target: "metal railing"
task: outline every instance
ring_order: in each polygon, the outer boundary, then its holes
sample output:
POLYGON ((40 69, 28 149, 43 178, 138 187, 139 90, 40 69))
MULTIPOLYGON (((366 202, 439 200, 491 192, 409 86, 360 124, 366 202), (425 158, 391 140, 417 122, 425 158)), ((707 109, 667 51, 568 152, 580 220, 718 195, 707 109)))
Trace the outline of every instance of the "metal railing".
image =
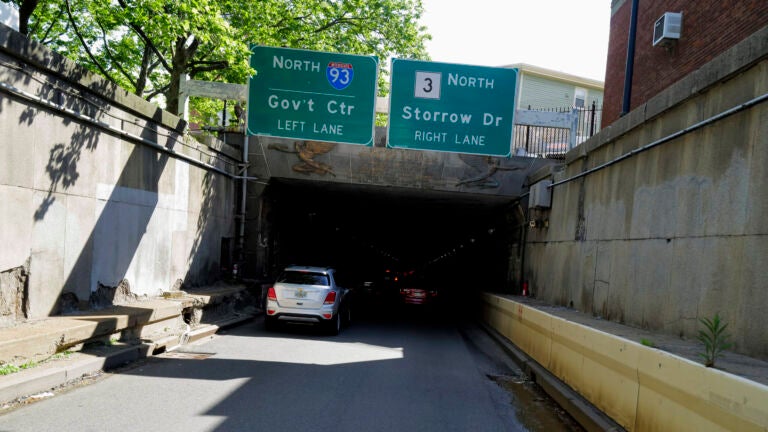
MULTIPOLYGON (((543 157, 557 159, 562 159, 569 148, 571 130, 562 128, 525 125, 514 125, 513 154, 524 154, 530 156, 543 157)), ((602 107, 597 107, 594 101, 590 107, 580 108, 567 107, 537 110, 535 111, 562 112, 567 113, 575 110, 578 117, 578 125, 576 129, 576 144, 580 144, 599 131, 601 126, 602 107)))

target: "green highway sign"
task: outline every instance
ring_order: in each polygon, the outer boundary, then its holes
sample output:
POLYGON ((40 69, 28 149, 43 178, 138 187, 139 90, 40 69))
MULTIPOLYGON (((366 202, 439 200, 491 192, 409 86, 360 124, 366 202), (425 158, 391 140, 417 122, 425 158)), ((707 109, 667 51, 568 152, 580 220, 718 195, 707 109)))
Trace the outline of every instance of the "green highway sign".
POLYGON ((251 46, 250 66, 257 72, 249 79, 248 100, 247 131, 249 135, 259 135, 304 140, 312 140, 373 146, 374 136, 378 62, 376 57, 261 46, 251 46))
POLYGON ((518 69, 498 68, 398 59, 393 59, 387 147, 451 152, 497 156, 509 156, 512 144, 518 69))

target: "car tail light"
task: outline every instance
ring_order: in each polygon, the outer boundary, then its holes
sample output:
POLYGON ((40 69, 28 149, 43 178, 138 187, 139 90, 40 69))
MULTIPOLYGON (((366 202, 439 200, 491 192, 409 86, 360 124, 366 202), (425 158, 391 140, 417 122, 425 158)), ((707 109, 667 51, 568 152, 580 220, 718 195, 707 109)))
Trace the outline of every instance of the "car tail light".
POLYGON ((267 297, 268 300, 277 301, 276 294, 274 287, 269 287, 267 297))
POLYGON ((324 301, 324 304, 334 304, 336 299, 336 292, 334 291, 330 291, 327 295, 324 301))
POLYGON ((438 292, 436 291, 430 291, 430 295, 433 296, 433 297, 438 295, 438 292))
POLYGON ((267 312, 268 315, 274 315, 276 312, 276 310, 274 309, 268 309, 267 312))
POLYGON ((332 318, 332 314, 328 313, 326 313, 322 315, 323 317, 327 319, 331 319, 332 318))

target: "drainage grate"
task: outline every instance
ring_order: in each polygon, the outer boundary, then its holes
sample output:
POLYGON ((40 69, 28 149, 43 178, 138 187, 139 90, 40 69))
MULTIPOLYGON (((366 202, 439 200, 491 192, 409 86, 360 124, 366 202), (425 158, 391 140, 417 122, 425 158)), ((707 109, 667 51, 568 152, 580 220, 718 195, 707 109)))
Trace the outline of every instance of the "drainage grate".
POLYGON ((184 359, 203 360, 216 354, 214 353, 188 352, 177 351, 173 351, 171 352, 165 352, 156 356, 160 358, 180 359, 184 359))

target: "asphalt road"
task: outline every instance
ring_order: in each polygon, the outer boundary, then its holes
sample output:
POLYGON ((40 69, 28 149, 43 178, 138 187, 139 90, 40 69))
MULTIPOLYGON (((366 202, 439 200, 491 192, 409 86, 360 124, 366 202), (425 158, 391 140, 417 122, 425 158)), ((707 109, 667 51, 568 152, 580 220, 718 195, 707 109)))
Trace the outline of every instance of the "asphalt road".
POLYGON ((476 326, 414 315, 390 319, 369 319, 356 322, 337 336, 326 336, 307 328, 291 328, 275 333, 265 333, 260 319, 183 349, 153 357, 95 382, 12 411, 0 417, 0 431, 268 431, 474 431, 575 430, 570 422, 525 381, 521 373, 476 326))

